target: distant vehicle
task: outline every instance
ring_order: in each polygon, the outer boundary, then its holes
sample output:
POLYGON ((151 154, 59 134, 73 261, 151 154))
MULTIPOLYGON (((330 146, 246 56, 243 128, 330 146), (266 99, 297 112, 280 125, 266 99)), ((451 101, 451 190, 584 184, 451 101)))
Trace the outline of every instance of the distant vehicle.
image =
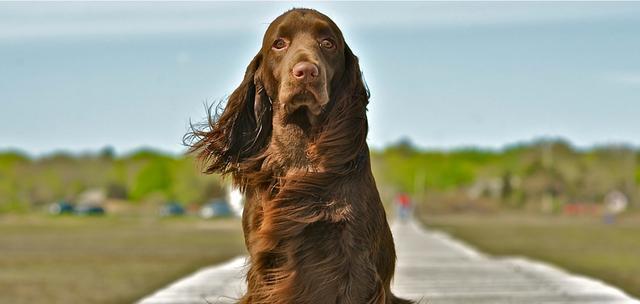
POLYGON ((72 214, 74 211, 74 207, 71 203, 64 201, 60 201, 50 204, 48 209, 49 213, 55 215, 72 214))
POLYGON ((169 203, 168 203, 163 206, 162 207, 160 211, 160 215, 164 217, 173 216, 180 216, 185 214, 185 210, 179 203, 175 202, 171 202, 169 203))
POLYGON ((85 216, 100 216, 105 214, 105 209, 99 206, 86 205, 82 205, 75 208, 75 213, 76 215, 85 216))
POLYGON ((217 217, 228 217, 233 215, 233 212, 229 205, 225 200, 221 199, 214 199, 208 203, 203 206, 200 210, 200 217, 207 219, 217 217))

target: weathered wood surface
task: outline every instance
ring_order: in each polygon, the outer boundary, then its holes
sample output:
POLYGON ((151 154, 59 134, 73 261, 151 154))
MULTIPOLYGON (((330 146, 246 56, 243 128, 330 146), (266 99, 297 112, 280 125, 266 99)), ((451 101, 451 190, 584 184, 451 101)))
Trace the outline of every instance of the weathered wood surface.
MULTIPOLYGON (((452 304, 456 303, 493 304, 511 303, 517 304, 540 303, 544 304, 577 303, 622 304, 640 304, 637 300, 631 298, 619 290, 595 280, 570 274, 554 267, 520 258, 495 258, 486 256, 455 240, 442 233, 422 229, 414 222, 394 224, 392 228, 398 253, 398 261, 393 289, 396 294, 430 304, 452 304)), ((224 264, 205 268, 162 289, 138 302, 140 304, 188 304, 231 303, 242 294, 245 258, 239 257, 224 264)))

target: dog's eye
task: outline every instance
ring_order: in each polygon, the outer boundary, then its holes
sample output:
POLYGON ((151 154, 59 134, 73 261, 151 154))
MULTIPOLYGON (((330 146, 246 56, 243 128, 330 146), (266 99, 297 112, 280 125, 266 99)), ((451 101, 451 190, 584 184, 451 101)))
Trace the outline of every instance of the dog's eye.
POLYGON ((283 39, 281 38, 279 38, 275 40, 272 46, 272 48, 279 50, 280 50, 286 47, 287 46, 287 42, 283 39))
POLYGON ((325 39, 321 41, 320 45, 325 48, 330 49, 334 48, 335 47, 335 43, 330 39, 325 39))

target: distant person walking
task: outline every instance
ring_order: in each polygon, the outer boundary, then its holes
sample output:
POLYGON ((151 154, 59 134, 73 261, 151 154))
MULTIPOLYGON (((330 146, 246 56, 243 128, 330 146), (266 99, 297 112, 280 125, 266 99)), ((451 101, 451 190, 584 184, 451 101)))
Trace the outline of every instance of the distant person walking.
POLYGON ((396 197, 395 201, 397 208, 400 220, 404 222, 408 220, 410 218, 412 209, 410 196, 405 193, 401 193, 396 197))

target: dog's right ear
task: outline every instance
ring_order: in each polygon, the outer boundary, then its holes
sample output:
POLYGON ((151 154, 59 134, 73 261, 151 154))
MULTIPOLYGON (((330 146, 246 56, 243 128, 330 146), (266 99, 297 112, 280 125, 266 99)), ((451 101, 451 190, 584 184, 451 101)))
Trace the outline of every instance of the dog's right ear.
POLYGON ((205 173, 232 173, 240 169, 242 161, 254 158, 266 147, 271 131, 271 102, 260 81, 259 72, 263 54, 258 53, 247 67, 243 81, 235 91, 230 95, 224 110, 221 114, 213 113, 209 110, 207 123, 203 128, 193 127, 185 137, 186 144, 190 146, 189 153, 195 153, 205 168, 205 173))

